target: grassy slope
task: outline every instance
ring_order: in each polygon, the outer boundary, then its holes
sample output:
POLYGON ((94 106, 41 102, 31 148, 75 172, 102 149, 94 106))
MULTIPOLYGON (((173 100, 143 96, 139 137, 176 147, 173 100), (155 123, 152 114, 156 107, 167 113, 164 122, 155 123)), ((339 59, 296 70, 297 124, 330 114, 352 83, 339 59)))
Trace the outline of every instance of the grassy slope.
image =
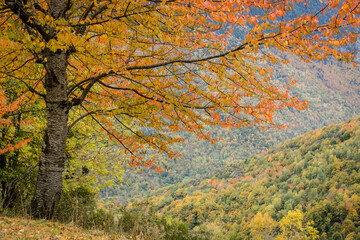
POLYGON ((73 225, 67 224, 63 224, 51 221, 45 220, 34 220, 23 218, 16 218, 0 217, 0 239, 17 239, 21 240, 40 239, 42 240, 47 239, 51 240, 78 239, 89 239, 108 240, 113 239, 126 240, 127 238, 117 235, 104 233, 103 231, 91 230, 86 230, 73 225))

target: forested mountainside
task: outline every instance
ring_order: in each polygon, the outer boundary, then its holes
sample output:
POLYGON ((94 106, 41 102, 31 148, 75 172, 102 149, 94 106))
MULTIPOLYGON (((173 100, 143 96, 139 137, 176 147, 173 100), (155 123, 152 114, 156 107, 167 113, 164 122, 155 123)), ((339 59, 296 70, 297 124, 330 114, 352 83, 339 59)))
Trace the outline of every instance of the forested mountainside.
POLYGON ((207 235, 211 239, 278 239, 327 239, 360 239, 360 117, 356 117, 343 123, 322 128, 287 141, 261 155, 252 157, 240 163, 232 164, 226 168, 217 171, 211 178, 191 180, 164 188, 155 192, 150 196, 149 200, 160 211, 161 215, 178 219, 186 223, 196 232, 207 235))
POLYGON ((266 151, 270 147, 283 141, 327 125, 341 122, 360 114, 360 109, 357 105, 360 101, 360 69, 345 63, 340 63, 335 60, 324 62, 318 62, 306 63, 295 57, 283 56, 283 58, 290 61, 288 65, 274 67, 274 81, 287 84, 293 79, 297 79, 297 84, 289 89, 292 94, 309 101, 309 108, 303 111, 287 110, 278 113, 275 117, 278 123, 289 125, 289 129, 270 129, 265 131, 254 128, 231 129, 223 128, 208 128, 207 130, 212 132, 214 137, 223 139, 214 144, 201 140, 190 134, 184 134, 185 142, 174 145, 173 149, 183 155, 178 160, 163 161, 170 169, 163 168, 162 174, 157 173, 154 169, 146 169, 135 173, 133 168, 125 172, 122 183, 113 188, 104 190, 101 196, 115 196, 120 199, 126 199, 136 196, 143 196, 155 189, 183 181, 185 179, 208 175, 230 162, 237 162, 243 160, 252 155, 266 151))

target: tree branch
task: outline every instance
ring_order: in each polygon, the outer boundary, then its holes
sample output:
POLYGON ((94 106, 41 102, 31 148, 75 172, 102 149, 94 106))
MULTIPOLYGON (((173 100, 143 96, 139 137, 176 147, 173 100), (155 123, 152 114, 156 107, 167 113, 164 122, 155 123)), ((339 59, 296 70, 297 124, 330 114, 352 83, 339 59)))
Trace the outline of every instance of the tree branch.
POLYGON ((116 120, 118 122, 125 128, 131 132, 133 134, 138 137, 138 138, 143 140, 150 145, 153 145, 156 149, 161 150, 168 154, 170 153, 165 149, 162 149, 161 146, 157 145, 156 143, 151 141, 147 139, 145 135, 143 136, 137 133, 129 127, 124 124, 117 116, 114 116, 114 117, 116 120))
POLYGON ((25 8, 22 1, 18 0, 5 0, 5 4, 10 8, 13 13, 19 16, 19 17, 25 25, 29 26, 34 29, 41 34, 40 35, 46 40, 44 41, 48 41, 54 37, 54 32, 51 28, 41 25, 35 17, 25 9, 25 8))
POLYGON ((40 3, 35 3, 34 6, 35 9, 45 14, 47 14, 49 13, 38 4, 40 3))
POLYGON ((29 85, 21 78, 19 78, 14 75, 10 74, 6 72, 4 72, 2 73, 12 78, 18 79, 20 81, 25 84, 25 85, 28 89, 29 91, 38 95, 44 98, 46 97, 46 95, 42 93, 39 92, 29 85))
POLYGON ((162 67, 173 64, 178 63, 194 63, 206 61, 218 58, 224 57, 232 53, 245 49, 245 47, 250 43, 245 43, 235 48, 225 52, 219 54, 213 55, 207 57, 195 59, 191 59, 187 60, 186 59, 172 60, 165 62, 148 65, 138 66, 131 66, 126 68, 126 70, 130 71, 133 70, 141 70, 157 68, 162 67))
MULTIPOLYGON (((91 11, 94 7, 95 5, 93 1, 86 9, 82 15, 79 19, 78 24, 77 24, 75 29, 77 35, 78 34, 83 35, 87 29, 85 28, 91 24, 80 24, 79 25, 80 21, 85 21, 85 20, 89 15, 91 11)), ((99 7, 99 8, 95 10, 95 12, 90 15, 90 18, 91 20, 95 18, 104 11, 108 8, 106 4, 104 4, 99 7)))
POLYGON ((151 97, 149 97, 139 92, 138 90, 130 88, 124 88, 111 86, 102 82, 103 81, 98 81, 99 83, 100 84, 105 87, 108 88, 116 90, 131 91, 144 98, 150 100, 156 101, 162 103, 167 103, 163 100, 159 100, 151 97))
POLYGON ((92 114, 101 113, 105 113, 113 111, 114 110, 106 110, 108 111, 100 110, 93 110, 95 111, 87 112, 87 113, 82 115, 74 121, 68 126, 68 132, 69 132, 71 128, 75 126, 78 122, 90 115, 92 114))
POLYGON ((112 70, 107 73, 103 73, 95 77, 93 77, 83 81, 81 82, 86 82, 90 81, 90 82, 83 91, 80 97, 74 99, 70 102, 69 109, 74 106, 79 105, 83 102, 89 92, 95 83, 96 83, 100 80, 105 77, 107 77, 115 73, 112 70))
MULTIPOLYGON (((94 2, 90 4, 86 9, 79 19, 78 23, 85 20, 89 14, 91 10, 94 6, 94 2)), ((85 33, 86 27, 82 25, 77 25, 79 26, 76 26, 75 30, 76 34, 81 34, 81 35, 85 33)))
MULTIPOLYGON (((135 156, 135 154, 117 137, 106 128, 94 117, 92 113, 89 113, 89 114, 96 123, 104 130, 110 135, 116 139, 125 149, 127 151, 132 155, 135 156)), ((82 105, 81 104, 82 109, 83 107, 85 111, 90 112, 82 105)))

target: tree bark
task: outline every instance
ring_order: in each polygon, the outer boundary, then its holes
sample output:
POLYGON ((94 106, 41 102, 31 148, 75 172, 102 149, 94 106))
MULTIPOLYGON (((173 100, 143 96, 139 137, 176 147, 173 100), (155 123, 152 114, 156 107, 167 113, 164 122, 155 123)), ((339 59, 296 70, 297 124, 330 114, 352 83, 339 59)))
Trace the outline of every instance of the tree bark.
POLYGON ((62 188, 62 176, 65 164, 65 153, 67 133, 68 113, 67 80, 66 67, 67 69, 66 53, 60 51, 53 53, 49 52, 45 55, 47 62, 45 63, 46 75, 45 80, 46 98, 47 128, 44 137, 44 142, 41 156, 39 162, 39 169, 35 192, 31 207, 31 212, 32 216, 40 218, 52 218, 56 205, 60 199, 62 188))

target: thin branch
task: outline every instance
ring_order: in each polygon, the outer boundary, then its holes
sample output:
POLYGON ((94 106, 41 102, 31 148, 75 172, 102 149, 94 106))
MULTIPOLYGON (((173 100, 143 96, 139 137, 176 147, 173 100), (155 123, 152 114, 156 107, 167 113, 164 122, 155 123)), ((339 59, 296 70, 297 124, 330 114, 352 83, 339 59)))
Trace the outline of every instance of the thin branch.
POLYGON ((28 110, 20 110, 16 112, 10 113, 9 112, 5 114, 7 115, 5 116, 16 116, 20 114, 31 113, 45 112, 45 108, 41 109, 38 109, 34 110, 36 109, 28 110))
MULTIPOLYGON (((83 13, 79 19, 78 23, 85 20, 89 14, 91 10, 94 6, 94 2, 92 2, 86 9, 83 13)), ((78 34, 82 34, 84 33, 86 29, 85 26, 79 25, 77 25, 75 29, 75 33, 78 34)))
POLYGON ((81 86, 87 83, 89 81, 91 81, 91 78, 90 78, 79 82, 79 83, 73 85, 73 87, 72 85, 68 91, 67 95, 70 96, 73 92, 74 90, 75 92, 76 88, 81 88, 79 89, 83 90, 85 89, 81 86))
POLYGON ((120 20, 120 19, 135 15, 144 14, 144 13, 155 12, 159 10, 157 9, 152 9, 150 10, 146 10, 139 12, 132 13, 126 14, 119 16, 114 17, 104 20, 95 22, 87 23, 79 24, 81 23, 76 24, 72 24, 69 26, 76 27, 80 26, 79 27, 83 26, 85 27, 93 25, 98 25, 106 23, 112 20, 120 20))
MULTIPOLYGON (((12 70, 6 72, 10 73, 14 72, 18 70, 27 64, 27 63, 32 61, 36 59, 34 58, 32 58, 25 61, 25 62, 18 67, 14 69, 10 69, 12 70)), ((2 68, 2 69, 9 65, 15 61, 17 57, 15 57, 10 63, 5 66, 0 67, 2 68)))
POLYGON ((108 8, 106 4, 104 4, 100 6, 90 17, 92 19, 96 18, 96 17, 108 8))
MULTIPOLYGON (((103 86, 111 89, 118 90, 127 91, 131 91, 144 98, 148 100, 156 101, 157 102, 166 104, 171 105, 175 105, 170 103, 164 100, 158 99, 151 97, 145 95, 139 92, 138 90, 130 88, 123 88, 112 86, 111 86, 100 81, 97 82, 103 86)), ((181 106, 185 108, 198 109, 196 110, 213 109, 216 107, 212 106, 192 106, 182 103, 181 106)))
MULTIPOLYGON (((124 127, 128 130, 133 134, 139 138, 142 139, 149 144, 155 146, 155 148, 160 149, 162 148, 155 143, 150 141, 143 136, 142 136, 134 131, 129 127, 127 126, 121 121, 120 120, 117 116, 114 116, 114 117, 117 121, 118 122, 124 127)), ((165 149, 164 151, 167 153, 168 153, 165 149)))
MULTIPOLYGON (((110 135, 116 139, 125 149, 127 151, 132 155, 135 156, 135 154, 125 145, 124 144, 121 140, 112 133, 99 122, 93 115, 93 114, 89 113, 91 114, 89 114, 96 123, 104 130, 110 135)), ((82 104, 81 107, 85 109, 85 111, 89 112, 82 104)))
POLYGON ((46 95, 42 93, 39 92, 32 87, 27 84, 26 82, 22 81, 27 87, 28 88, 30 92, 34 93, 39 96, 43 97, 45 100, 46 96, 46 95))
POLYGON ((71 123, 68 127, 68 132, 69 132, 71 128, 75 126, 78 122, 90 115, 93 114, 101 113, 105 113, 113 111, 114 110, 109 110, 105 111, 101 110, 93 110, 95 111, 88 112, 85 114, 81 116, 71 123))
POLYGON ((224 57, 234 52, 236 52, 245 49, 245 47, 250 43, 245 43, 235 48, 225 52, 219 54, 213 55, 207 57, 195 59, 191 59, 185 60, 187 59, 172 60, 165 62, 148 65, 138 66, 131 66, 126 68, 126 70, 130 71, 133 70, 140 70, 157 68, 162 67, 173 64, 178 63, 194 63, 206 61, 218 58, 224 57))
POLYGON ((29 91, 38 95, 44 98, 45 98, 45 94, 39 92, 29 85, 21 78, 19 78, 13 75, 6 72, 4 72, 2 73, 12 78, 14 78, 20 81, 25 84, 26 88, 27 87, 29 91))
POLYGON ((100 84, 105 87, 116 90, 131 91, 144 98, 150 100, 156 101, 162 103, 167 103, 163 100, 159 100, 151 97, 149 97, 139 92, 138 90, 130 88, 123 88, 119 87, 111 86, 102 82, 103 81, 98 81, 99 83, 100 84))
POLYGON ((76 98, 72 100, 70 105, 69 108, 73 107, 74 106, 79 105, 83 102, 87 95, 90 91, 94 84, 98 82, 101 79, 108 76, 112 75, 115 72, 113 71, 112 70, 107 73, 103 73, 95 77, 90 78, 86 80, 83 81, 87 82, 90 81, 90 82, 83 91, 80 97, 76 98))

